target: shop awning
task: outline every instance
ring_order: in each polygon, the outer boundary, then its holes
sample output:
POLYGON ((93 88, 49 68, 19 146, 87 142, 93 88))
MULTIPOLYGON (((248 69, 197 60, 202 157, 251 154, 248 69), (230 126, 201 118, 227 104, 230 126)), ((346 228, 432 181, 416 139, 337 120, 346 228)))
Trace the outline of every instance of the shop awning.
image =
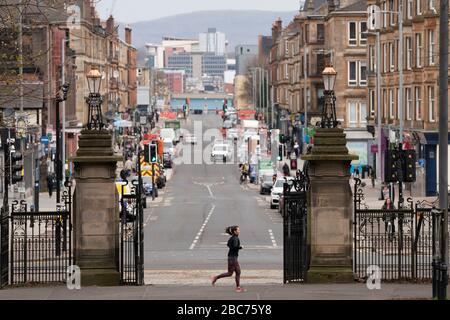
POLYGON ((345 132, 347 140, 373 140, 375 139, 372 134, 365 130, 347 130, 345 132))
MULTIPOLYGON (((426 140, 426 143, 424 144, 431 145, 438 145, 439 143, 439 133, 437 132, 423 132, 423 134, 426 140)), ((450 141, 450 133, 448 133, 448 135, 447 140, 450 141)))

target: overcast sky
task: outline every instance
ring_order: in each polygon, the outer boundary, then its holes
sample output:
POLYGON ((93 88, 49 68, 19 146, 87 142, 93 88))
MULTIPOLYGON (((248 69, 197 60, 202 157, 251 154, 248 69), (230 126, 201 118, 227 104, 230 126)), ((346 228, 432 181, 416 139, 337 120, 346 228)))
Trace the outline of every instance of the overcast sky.
POLYGON ((172 15, 197 11, 208 10, 251 10, 282 11, 294 11, 299 9, 300 0, 206 0, 98 0, 97 9, 102 19, 106 19, 111 12, 118 21, 126 23, 131 23, 141 21, 150 20, 172 15))

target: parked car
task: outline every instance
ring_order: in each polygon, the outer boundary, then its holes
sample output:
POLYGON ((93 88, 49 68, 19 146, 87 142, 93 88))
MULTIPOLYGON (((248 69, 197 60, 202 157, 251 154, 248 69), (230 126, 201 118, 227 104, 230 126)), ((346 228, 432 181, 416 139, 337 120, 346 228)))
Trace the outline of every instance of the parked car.
POLYGON ((263 195, 268 194, 270 196, 273 185, 273 176, 271 175, 263 175, 260 179, 260 194, 263 195))
POLYGON ((171 168, 173 167, 173 163, 172 156, 171 157, 170 153, 164 153, 163 156, 163 166, 166 168, 171 168))
POLYGON ((231 128, 227 130, 227 139, 232 140, 238 140, 239 136, 239 132, 237 128, 231 128))
POLYGON ((295 178, 291 177, 282 177, 284 178, 277 179, 277 180, 273 186, 271 193, 271 197, 270 208, 274 209, 278 207, 280 202, 280 199, 283 193, 284 184, 286 180, 292 180, 295 178))
POLYGON ((160 174, 157 176, 156 180, 157 188, 160 189, 164 188, 166 185, 167 180, 165 174, 164 169, 162 164, 159 164, 159 170, 160 174))
POLYGON ((175 156, 175 147, 172 139, 168 138, 167 138, 165 139, 164 140, 164 151, 168 153, 172 156, 175 156))

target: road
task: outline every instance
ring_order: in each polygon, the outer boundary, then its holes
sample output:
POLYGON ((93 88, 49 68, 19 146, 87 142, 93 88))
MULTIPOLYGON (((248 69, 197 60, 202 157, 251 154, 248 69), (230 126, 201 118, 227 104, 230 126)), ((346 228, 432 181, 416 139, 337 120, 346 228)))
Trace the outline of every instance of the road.
MULTIPOLYGON (((159 284, 175 283, 180 284, 191 284, 208 282, 212 272, 226 271, 227 243, 229 236, 223 232, 227 226, 239 225, 241 230, 241 243, 244 248, 240 253, 240 263, 243 271, 242 278, 251 278, 254 283, 282 283, 283 254, 282 245, 282 220, 276 210, 270 210, 266 198, 257 192, 239 184, 239 173, 237 164, 203 164, 181 164, 174 167, 172 179, 156 201, 150 203, 144 213, 145 229, 145 257, 146 283, 159 284)), ((193 115, 183 128, 192 131, 194 123, 197 128, 201 122, 204 132, 221 126, 221 118, 215 115, 193 115)), ((196 132, 197 139, 200 143, 202 133, 196 132)))

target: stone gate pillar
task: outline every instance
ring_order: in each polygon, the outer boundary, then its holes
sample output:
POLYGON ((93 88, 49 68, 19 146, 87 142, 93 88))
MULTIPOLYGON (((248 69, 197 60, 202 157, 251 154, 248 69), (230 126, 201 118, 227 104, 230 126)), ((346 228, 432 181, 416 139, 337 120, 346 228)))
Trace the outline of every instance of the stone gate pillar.
POLYGON ((357 160, 358 156, 350 155, 346 146, 346 138, 342 128, 334 128, 332 129, 317 129, 313 148, 311 154, 302 156, 302 159, 310 162, 309 174, 310 178, 310 190, 308 196, 308 244, 310 248, 310 268, 308 272, 307 281, 312 283, 335 282, 346 282, 354 280, 352 268, 352 195, 351 188, 349 184, 350 176, 350 161, 357 160))
POLYGON ((119 212, 118 195, 115 184, 116 172, 116 164, 123 157, 115 155, 112 146, 112 135, 107 131, 83 130, 79 139, 79 148, 76 156, 70 160, 74 163, 76 185, 74 199, 73 233, 74 237, 74 264, 81 268, 81 286, 95 285, 102 286, 116 286, 120 284, 119 263, 119 212))

